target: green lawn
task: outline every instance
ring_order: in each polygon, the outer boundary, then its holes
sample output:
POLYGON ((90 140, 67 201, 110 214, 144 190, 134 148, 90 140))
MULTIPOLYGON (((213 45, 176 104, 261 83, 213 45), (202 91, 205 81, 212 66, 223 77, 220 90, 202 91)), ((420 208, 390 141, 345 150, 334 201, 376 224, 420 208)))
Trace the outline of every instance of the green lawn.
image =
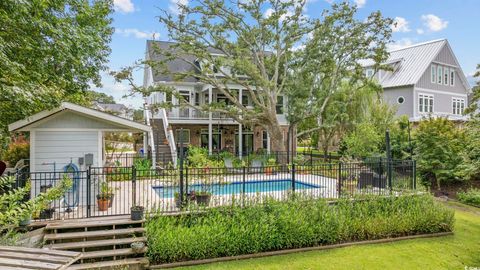
POLYGON ((427 239, 407 240, 394 243, 365 245, 322 251, 316 251, 246 260, 219 263, 185 268, 181 269, 379 269, 383 270, 388 269, 465 269, 465 266, 480 267, 480 209, 463 205, 458 203, 449 203, 456 211, 455 235, 451 236, 427 239))

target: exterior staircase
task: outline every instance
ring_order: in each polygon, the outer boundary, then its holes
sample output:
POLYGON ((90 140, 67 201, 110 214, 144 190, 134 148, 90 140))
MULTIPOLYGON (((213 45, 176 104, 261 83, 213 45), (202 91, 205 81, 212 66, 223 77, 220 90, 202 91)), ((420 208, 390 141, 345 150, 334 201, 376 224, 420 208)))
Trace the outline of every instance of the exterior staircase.
POLYGON ((108 217, 58 221, 47 224, 45 228, 46 234, 44 238, 45 243, 44 247, 54 250, 75 251, 83 252, 81 258, 76 264, 71 265, 68 269, 74 270, 85 269, 118 269, 122 267, 128 266, 128 269, 143 269, 148 264, 148 260, 144 257, 147 247, 137 250, 131 248, 132 242, 141 242, 146 243, 146 238, 144 235, 145 229, 143 228, 144 220, 136 221, 132 221, 129 216, 120 216, 116 217, 108 217))
POLYGON ((165 135, 165 131, 163 121, 163 119, 157 119, 151 119, 151 124, 153 131, 153 139, 156 151, 156 161, 161 164, 167 164, 172 161, 172 156, 171 149, 168 143, 165 135))

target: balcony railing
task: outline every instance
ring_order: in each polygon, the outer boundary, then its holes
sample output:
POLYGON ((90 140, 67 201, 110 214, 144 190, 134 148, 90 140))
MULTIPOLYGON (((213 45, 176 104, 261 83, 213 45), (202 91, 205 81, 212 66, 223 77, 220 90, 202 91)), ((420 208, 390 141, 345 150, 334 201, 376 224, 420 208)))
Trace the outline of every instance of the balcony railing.
MULTIPOLYGON (((209 113, 207 112, 202 111, 190 108, 180 108, 178 109, 174 109, 170 111, 167 111, 167 117, 172 120, 180 120, 197 119, 201 119, 208 120, 209 118, 209 113)), ((212 119, 223 119, 230 120, 232 119, 228 117, 221 113, 217 112, 213 112, 212 115, 212 119)))

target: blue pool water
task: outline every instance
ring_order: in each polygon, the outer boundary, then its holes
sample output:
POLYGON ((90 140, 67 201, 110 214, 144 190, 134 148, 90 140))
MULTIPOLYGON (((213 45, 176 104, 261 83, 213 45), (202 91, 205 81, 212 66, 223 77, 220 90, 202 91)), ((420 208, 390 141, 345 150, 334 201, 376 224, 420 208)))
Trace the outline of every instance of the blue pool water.
MULTIPOLYGON (((245 182, 245 193, 269 192, 282 191, 288 190, 292 188, 292 181, 289 179, 277 179, 279 180, 257 181, 249 181, 245 182)), ((243 182, 231 182, 233 183, 212 184, 207 188, 199 184, 188 185, 187 190, 188 192, 192 191, 198 191, 207 190, 215 195, 222 195, 239 194, 243 192, 243 182)), ((165 198, 169 198, 173 197, 174 193, 179 191, 179 187, 173 187, 155 186, 152 187, 159 196, 165 198)), ((296 180, 295 185, 295 190, 322 188, 323 186, 305 183, 296 180)))

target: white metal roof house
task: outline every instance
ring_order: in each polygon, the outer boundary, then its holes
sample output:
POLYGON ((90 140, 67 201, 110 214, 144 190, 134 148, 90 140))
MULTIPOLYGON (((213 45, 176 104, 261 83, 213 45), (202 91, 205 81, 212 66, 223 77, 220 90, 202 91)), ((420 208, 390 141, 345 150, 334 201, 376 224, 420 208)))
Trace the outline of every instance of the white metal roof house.
POLYGON ((126 105, 122 104, 100 103, 96 102, 93 104, 93 108, 100 111, 110 113, 117 116, 131 120, 133 120, 133 110, 127 107, 126 105))
POLYGON ((103 136, 104 132, 138 132, 147 133, 151 132, 151 127, 143 124, 102 112, 70 103, 64 102, 57 108, 50 110, 40 112, 25 119, 16 122, 9 125, 9 131, 26 131, 30 132, 30 171, 35 172, 58 171, 67 165, 71 163, 75 164, 79 169, 85 169, 86 163, 90 161, 91 165, 99 167, 104 165, 104 140, 103 136))
POLYGON ((380 70, 376 73, 371 67, 372 63, 366 62, 362 63, 368 76, 374 76, 382 86, 384 90, 384 99, 398 108, 397 115, 408 115, 411 121, 418 121, 429 115, 447 117, 452 120, 467 120, 467 116, 463 115, 464 110, 468 105, 468 95, 470 91, 470 86, 451 47, 446 39, 441 39, 413 45, 397 50, 390 51, 390 56, 386 63, 391 67, 391 71, 380 70))
MULTIPOLYGON (((260 127, 246 128, 234 120, 218 113, 208 113, 190 108, 181 108, 175 107, 171 109, 160 109, 152 114, 146 109, 146 118, 153 128, 155 147, 159 154, 175 154, 181 131, 184 145, 194 145, 208 148, 210 153, 217 151, 224 150, 235 152, 240 155, 253 152, 259 149, 270 150, 270 140, 267 132, 260 127)), ((213 102, 228 101, 225 96, 211 85, 204 83, 193 77, 187 77, 180 81, 176 80, 169 74, 163 74, 154 70, 150 66, 146 66, 144 74, 144 86, 146 87, 158 84, 173 86, 185 99, 193 105, 200 105, 213 102)), ((155 46, 163 50, 172 50, 172 42, 148 40, 146 51, 146 60, 159 60, 165 57, 159 54, 155 46)), ((182 59, 174 59, 168 62, 168 68, 171 73, 190 71, 195 71, 194 67, 182 59)), ((168 101, 175 105, 179 105, 175 97, 168 97, 163 93, 157 92, 151 94, 145 101, 147 106, 168 101)), ((284 128, 285 138, 288 128, 284 111, 286 99, 280 95, 277 107, 277 118, 284 128)), ((245 106, 250 106, 254 103, 241 85, 229 84, 228 88, 238 90, 238 95, 245 106)), ((195 56, 185 56, 192 62, 198 62, 200 69, 202 64, 196 60, 195 56)), ((216 49, 211 49, 211 54, 221 54, 216 49)), ((214 76, 221 76, 220 72, 214 76)))

